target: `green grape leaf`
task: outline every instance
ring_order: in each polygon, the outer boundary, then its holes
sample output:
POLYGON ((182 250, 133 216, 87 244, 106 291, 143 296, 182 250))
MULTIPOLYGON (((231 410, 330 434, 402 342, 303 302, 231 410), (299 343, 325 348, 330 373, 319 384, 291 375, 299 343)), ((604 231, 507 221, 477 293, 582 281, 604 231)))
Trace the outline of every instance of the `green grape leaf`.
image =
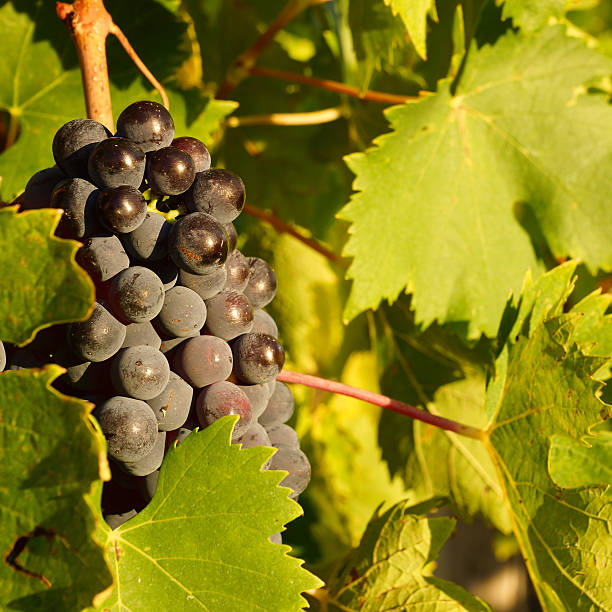
POLYGON ((502 18, 505 19, 511 18, 515 26, 519 27, 526 32, 532 32, 546 25, 551 17, 556 18, 562 17, 566 9, 567 0, 538 0, 536 3, 531 0, 504 0, 502 18))
POLYGON ((347 157, 347 164, 357 176, 353 186, 358 192, 339 215, 352 223, 345 254, 354 258, 348 274, 355 281, 344 313, 347 319, 385 299, 395 300, 404 287, 412 293, 417 322, 426 326, 433 321, 465 323, 467 338, 477 338, 482 332, 494 336, 510 290, 517 293, 528 268, 535 276, 541 269, 528 233, 517 220, 516 203, 521 202, 531 210, 555 257, 570 255, 581 258, 590 268, 612 267, 612 248, 609 237, 612 226, 612 212, 606 200, 609 178, 606 173, 596 171, 612 150, 612 109, 602 96, 581 94, 584 82, 610 72, 612 62, 557 27, 550 27, 527 39, 511 31, 492 45, 472 46, 456 89, 449 80, 441 82, 438 93, 386 111, 394 132, 381 136, 372 150, 347 157))
POLYGON ((0 448, 0 535, 0 607, 4 610, 59 610, 77 612, 91 604, 95 597, 112 583, 112 575, 105 561, 104 549, 94 537, 99 510, 95 510, 91 493, 93 484, 109 476, 104 439, 89 415, 91 404, 62 395, 50 387, 51 382, 63 371, 59 366, 51 365, 41 369, 7 371, 0 374, 0 430, 3 442, 0 448))
POLYGON ((612 547, 612 498, 608 487, 586 486, 570 490, 561 490, 551 478, 548 467, 549 450, 554 436, 562 436, 578 442, 588 435, 591 426, 610 416, 610 408, 595 396, 600 384, 590 377, 603 363, 603 358, 586 356, 573 340, 575 326, 582 316, 576 313, 550 319, 506 347, 506 363, 504 367, 504 391, 499 398, 492 423, 486 433, 485 443, 498 470, 514 525, 514 531, 528 565, 533 583, 544 607, 557 610, 612 610, 612 570, 607 553, 612 547))
POLYGON ((606 431, 601 431, 594 437, 590 437, 585 441, 590 445, 556 433, 552 438, 548 461, 551 478, 560 487, 569 489, 602 484, 608 485, 612 484, 612 432, 606 431))
POLYGON ((426 42, 427 28, 427 16, 431 11, 435 16, 435 4, 434 0, 385 0, 385 4, 391 7, 394 14, 399 14, 404 22, 412 40, 414 47, 421 57, 426 58, 427 54, 426 42))
MULTIPOLYGON (((36 0, 32 2, 5 2, 0 9, 0 20, 5 34, 0 43, 3 60, 0 70, 0 107, 10 113, 9 130, 18 136, 15 142, 0 155, 0 187, 3 200, 10 201, 24 188, 27 181, 35 172, 54 164, 51 149, 53 135, 61 125, 72 119, 85 116, 81 77, 74 44, 66 28, 56 16, 54 3, 36 0)), ((170 81, 188 54, 183 43, 186 24, 159 2, 108 0, 106 7, 148 67, 163 84, 170 81)), ((112 98, 116 116, 128 104, 141 99, 160 99, 112 35, 108 40, 108 59, 112 98)), ((207 136, 218 127, 219 121, 234 108, 231 103, 209 101, 198 92, 168 91, 172 103, 171 110, 178 129, 194 128, 194 137, 207 136)))
POLYGON ((0 242, 3 246, 0 252, 0 268, 3 272, 0 278, 0 338, 20 345, 31 340, 38 329, 56 323, 86 319, 94 299, 94 286, 86 272, 75 263, 78 242, 57 238, 53 234, 62 212, 54 209, 35 210, 18 213, 16 207, 0 208, 0 242))
POLYGON ((381 612, 396 610, 421 610, 431 612, 438 610, 467 610, 473 612, 490 610, 489 606, 457 585, 432 576, 427 566, 436 558, 439 551, 454 529, 455 520, 445 517, 430 518, 421 515, 436 508, 434 502, 411 508, 408 502, 403 501, 381 514, 375 514, 367 527, 360 544, 346 560, 341 571, 330 579, 326 589, 316 598, 327 603, 330 610, 381 612))
POLYGON ((320 586, 320 580, 302 568, 300 560, 287 555, 289 547, 272 543, 267 538, 283 529, 286 523, 301 514, 301 507, 288 498, 289 489, 277 487, 285 473, 277 471, 262 471, 261 467, 273 453, 272 449, 263 447, 241 450, 238 445, 230 445, 231 432, 238 417, 227 417, 216 422, 201 432, 193 433, 166 455, 160 474, 156 493, 150 504, 135 517, 113 531, 105 528, 108 557, 115 569, 116 588, 109 599, 102 603, 103 610, 172 610, 179 604, 181 610, 204 610, 223 612, 231 610, 301 610, 305 603, 300 592, 320 586))

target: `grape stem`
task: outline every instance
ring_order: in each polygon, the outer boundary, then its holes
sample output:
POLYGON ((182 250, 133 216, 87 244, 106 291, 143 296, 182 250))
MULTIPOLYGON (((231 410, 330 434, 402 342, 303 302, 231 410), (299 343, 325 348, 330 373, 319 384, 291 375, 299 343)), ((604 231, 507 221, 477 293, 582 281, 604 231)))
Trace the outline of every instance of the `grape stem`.
POLYGON ((419 100, 419 96, 409 96, 393 94, 371 90, 362 91, 357 87, 352 86, 336 81, 311 77, 295 73, 254 66, 249 69, 249 75, 268 77, 272 78, 309 85, 364 100, 384 103, 387 104, 401 104, 411 101, 419 100))
POLYGON ((339 106, 316 111, 289 113, 274 113, 258 115, 240 116, 232 116, 227 119, 226 124, 230 128, 252 125, 279 125, 286 126, 309 125, 317 125, 334 121, 340 118, 344 115, 344 111, 343 107, 339 106))
POLYGON ((301 233, 295 228, 272 213, 265 211, 250 204, 246 203, 244 207, 244 212, 267 223, 280 233, 287 233, 318 253, 322 255, 331 262, 342 267, 347 267, 347 262, 340 256, 315 240, 301 233))
POLYGON ((165 106, 169 107, 168 98, 164 89, 138 56, 121 30, 113 21, 102 0, 76 0, 72 3, 56 2, 56 15, 66 25, 76 45, 80 65, 87 112, 87 116, 105 125, 109 130, 114 131, 114 126, 106 52, 106 37, 112 33, 119 41, 137 67, 159 93, 165 106))
POLYGON ((409 417, 451 432, 478 440, 484 440, 486 434, 483 430, 432 414, 424 410, 419 409, 389 397, 345 384, 310 375, 284 370, 277 375, 277 380, 288 383, 299 384, 313 388, 355 398, 409 417))

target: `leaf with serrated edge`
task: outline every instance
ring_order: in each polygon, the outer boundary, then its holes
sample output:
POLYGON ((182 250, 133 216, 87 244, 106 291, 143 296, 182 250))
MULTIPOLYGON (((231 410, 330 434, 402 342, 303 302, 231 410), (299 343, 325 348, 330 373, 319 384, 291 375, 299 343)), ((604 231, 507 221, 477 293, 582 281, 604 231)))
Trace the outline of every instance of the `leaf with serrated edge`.
POLYGON ((356 173, 354 188, 359 192, 339 214, 353 223, 344 254, 354 257, 348 275, 355 280, 345 312, 347 319, 385 299, 394 300, 405 287, 412 292, 417 321, 425 325, 437 319, 441 322, 469 322, 468 338, 494 334, 510 291, 518 292, 528 268, 535 275, 541 269, 528 235, 518 223, 513 210, 516 202, 524 202, 531 208, 554 255, 579 257, 591 268, 612 267, 612 210, 605 199, 612 182, 603 162, 612 153, 612 109, 601 95, 580 95, 580 88, 588 80, 611 72, 612 62, 557 26, 548 28, 527 39, 511 31, 491 46, 472 47, 454 94, 449 80, 441 82, 438 93, 386 111, 394 131, 379 138, 374 149, 347 157, 348 166, 356 173))
POLYGON ((94 286, 86 272, 75 263, 75 255, 79 245, 75 241, 56 238, 53 233, 61 216, 61 211, 53 209, 36 210, 17 213, 17 207, 0 209, 0 267, 0 339, 19 344, 29 341, 38 329, 52 324, 85 319, 94 301, 94 286))
POLYGON ((543 323, 507 347, 503 394, 499 399, 493 422, 486 433, 485 443, 498 470, 514 525, 514 529, 536 589, 544 606, 568 611, 612 609, 612 566, 609 562, 609 552, 612 548, 612 497, 606 487, 586 487, 570 490, 560 490, 549 475, 547 462, 552 436, 559 435, 578 441, 588 435, 590 427, 610 415, 610 408, 594 396, 600 384, 590 377, 602 364, 603 358, 585 356, 571 339, 579 314, 558 316, 543 323))
POLYGON ((0 605, 1 609, 59 611, 76 612, 91 604, 94 598, 111 584, 112 576, 105 560, 103 546, 94 538, 96 517, 100 516, 91 494, 92 486, 102 478, 109 478, 104 439, 89 417, 91 404, 62 395, 49 386, 64 369, 51 365, 41 369, 7 371, 0 374, 0 429, 2 441, 0 448, 0 546, 0 605))
POLYGON ((301 514, 300 506, 288 498, 289 489, 277 486, 286 473, 278 471, 262 471, 261 467, 273 453, 273 449, 261 447, 241 450, 238 445, 230 445, 231 432, 238 417, 224 417, 203 430, 188 436, 183 443, 168 453, 161 470, 155 496, 149 505, 134 518, 113 531, 106 529, 108 555, 115 570, 117 586, 110 598, 102 603, 103 610, 201 610, 213 612, 225 612, 249 610, 301 610, 306 602, 299 593, 321 585, 321 581, 301 567, 302 561, 287 555, 289 547, 271 543, 267 538, 283 529, 285 524, 301 514))
POLYGON ((329 604, 330 609, 340 609, 345 611, 382 612, 394 610, 463 610, 474 612, 490 611, 490 607, 457 585, 426 574, 425 567, 436 558, 439 551, 454 529, 455 520, 445 517, 428 518, 422 515, 436 508, 436 501, 413 507, 405 501, 397 504, 381 515, 375 514, 365 532, 360 545, 347 559, 340 574, 331 578, 326 589, 316 598, 329 604))
POLYGON ((427 52, 426 46, 427 20, 427 14, 431 11, 435 12, 435 4, 434 0, 385 0, 385 4, 389 5, 395 14, 399 14, 404 22, 409 33, 415 48, 421 57, 426 58, 427 52))

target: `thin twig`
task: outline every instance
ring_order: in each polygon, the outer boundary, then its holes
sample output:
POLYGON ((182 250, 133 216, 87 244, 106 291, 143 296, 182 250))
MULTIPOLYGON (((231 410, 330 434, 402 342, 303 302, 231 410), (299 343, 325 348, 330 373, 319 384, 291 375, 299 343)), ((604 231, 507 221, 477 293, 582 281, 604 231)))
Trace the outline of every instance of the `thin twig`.
POLYGON ((338 255, 319 243, 318 241, 306 236, 293 227, 282 220, 272 213, 260 209, 246 202, 244 212, 269 224, 281 233, 286 233, 292 236, 310 248, 322 255, 330 261, 335 264, 343 267, 347 267, 347 262, 338 255))
POLYGON ((337 106, 317 111, 290 113, 274 113, 258 115, 240 116, 232 116, 227 119, 226 124, 230 128, 252 125, 272 125, 289 126, 316 125, 331 122, 341 118, 344 114, 344 110, 341 106, 337 106))
POLYGON ((331 91, 365 100, 390 104, 401 104, 411 101, 419 100, 419 96, 409 96, 393 94, 371 90, 361 91, 359 88, 336 81, 311 77, 295 73, 253 66, 247 71, 252 75, 272 78, 309 85, 331 91))
POLYGON ((276 377, 279 381, 298 384, 355 398, 384 408, 437 427, 449 431, 478 440, 484 440, 485 432, 477 428, 435 415, 386 396, 341 383, 314 376, 284 370, 276 377))
POLYGON ((169 100, 164 88, 154 76, 141 59, 131 45, 129 41, 120 28, 112 21, 110 28, 110 33, 114 35, 119 41, 128 55, 140 71, 156 90, 157 90, 161 97, 163 105, 169 110, 169 100))
POLYGON ((260 55, 272 42, 278 33, 301 12, 312 5, 324 3, 331 0, 289 0, 282 10, 250 47, 238 56, 229 69, 224 80, 217 91, 216 99, 226 99, 234 88, 249 74, 249 69, 253 66, 260 55))

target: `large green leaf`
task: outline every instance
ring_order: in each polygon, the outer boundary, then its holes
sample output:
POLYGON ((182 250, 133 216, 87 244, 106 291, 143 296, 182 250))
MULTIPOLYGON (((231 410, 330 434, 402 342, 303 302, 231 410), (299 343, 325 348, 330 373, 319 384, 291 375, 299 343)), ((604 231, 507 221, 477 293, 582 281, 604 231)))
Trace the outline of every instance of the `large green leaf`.
POLYGON ((475 612, 490 610, 488 606, 455 584, 431 576, 431 569, 427 566, 435 560, 440 549, 453 531, 455 520, 445 517, 429 518, 421 515, 435 508, 435 503, 424 504, 420 507, 411 508, 407 502, 400 502, 381 515, 377 512, 370 522, 359 546, 347 559, 338 575, 331 578, 325 590, 317 594, 317 599, 325 604, 321 608, 332 611, 344 611, 383 612, 393 610, 415 610, 425 612, 467 610, 475 612))
POLYGON ((507 363, 504 369, 504 392, 498 400, 494 417, 485 441, 498 470, 514 525, 514 529, 542 604, 548 610, 612 610, 612 567, 609 562, 609 552, 612 548, 612 497, 607 487, 585 486, 570 490, 560 490, 549 474, 547 462, 552 439, 559 435, 577 442, 587 435, 592 425, 610 416, 610 408, 594 396, 600 384, 590 377, 601 365, 604 359, 586 356, 573 341, 574 328, 580 314, 558 316, 543 323, 507 347, 507 363))
POLYGON ((172 610, 178 606, 182 610, 204 610, 223 612, 250 610, 301 610, 305 602, 300 592, 321 585, 321 581, 301 568, 302 561, 287 555, 289 548, 271 543, 268 538, 301 513, 300 507, 288 497, 289 489, 277 487, 284 473, 277 471, 262 471, 261 467, 273 453, 269 448, 241 449, 229 441, 237 417, 228 417, 195 434, 191 434, 180 446, 171 450, 164 460, 155 495, 151 503, 134 518, 113 531, 105 529, 107 552, 115 571, 116 587, 110 598, 102 603, 103 610, 124 611, 172 610))
POLYGON ((519 27, 525 31, 529 32, 545 26, 551 17, 560 18, 564 13, 566 8, 567 0, 538 0, 536 3, 531 0, 504 0, 503 13, 503 19, 512 18, 514 25, 519 27))
POLYGON ((62 395, 50 388, 50 384, 63 370, 54 364, 43 369, 7 371, 0 374, 0 509, 0 607, 5 610, 77 612, 91 604, 95 596, 111 584, 112 576, 105 562, 104 550, 94 536, 99 509, 95 511, 91 493, 92 485, 102 477, 108 478, 104 438, 94 427, 89 414, 91 405, 62 395))
POLYGON ((531 212, 555 256, 571 255, 582 258, 591 268, 612 267, 612 246, 608 238, 612 227, 612 211, 606 201, 611 179, 603 169, 612 154, 612 110, 602 96, 580 94, 583 83, 610 72, 612 63, 558 26, 547 28, 528 39, 510 31, 492 46, 472 47, 459 83, 442 82, 438 93, 386 112, 395 131, 378 139, 375 149, 348 157, 347 162, 357 176, 354 186, 358 192, 340 214, 353 223, 345 252, 354 259, 348 274, 355 280, 345 315, 350 318, 385 299, 394 300, 404 288, 412 292, 417 321, 426 325, 434 320, 466 323, 468 338, 495 334, 509 291, 519 291, 526 270, 540 270, 529 233, 516 220, 515 203, 522 202, 531 212))
POLYGON ((0 279, 0 339, 19 344, 30 340, 38 329, 56 323, 85 319, 94 300, 94 289, 92 281, 82 268, 77 265, 74 258, 79 244, 74 241, 57 238, 53 234, 62 213, 54 209, 37 210, 17 213, 15 206, 0 210, 0 268, 2 272, 0 279))

